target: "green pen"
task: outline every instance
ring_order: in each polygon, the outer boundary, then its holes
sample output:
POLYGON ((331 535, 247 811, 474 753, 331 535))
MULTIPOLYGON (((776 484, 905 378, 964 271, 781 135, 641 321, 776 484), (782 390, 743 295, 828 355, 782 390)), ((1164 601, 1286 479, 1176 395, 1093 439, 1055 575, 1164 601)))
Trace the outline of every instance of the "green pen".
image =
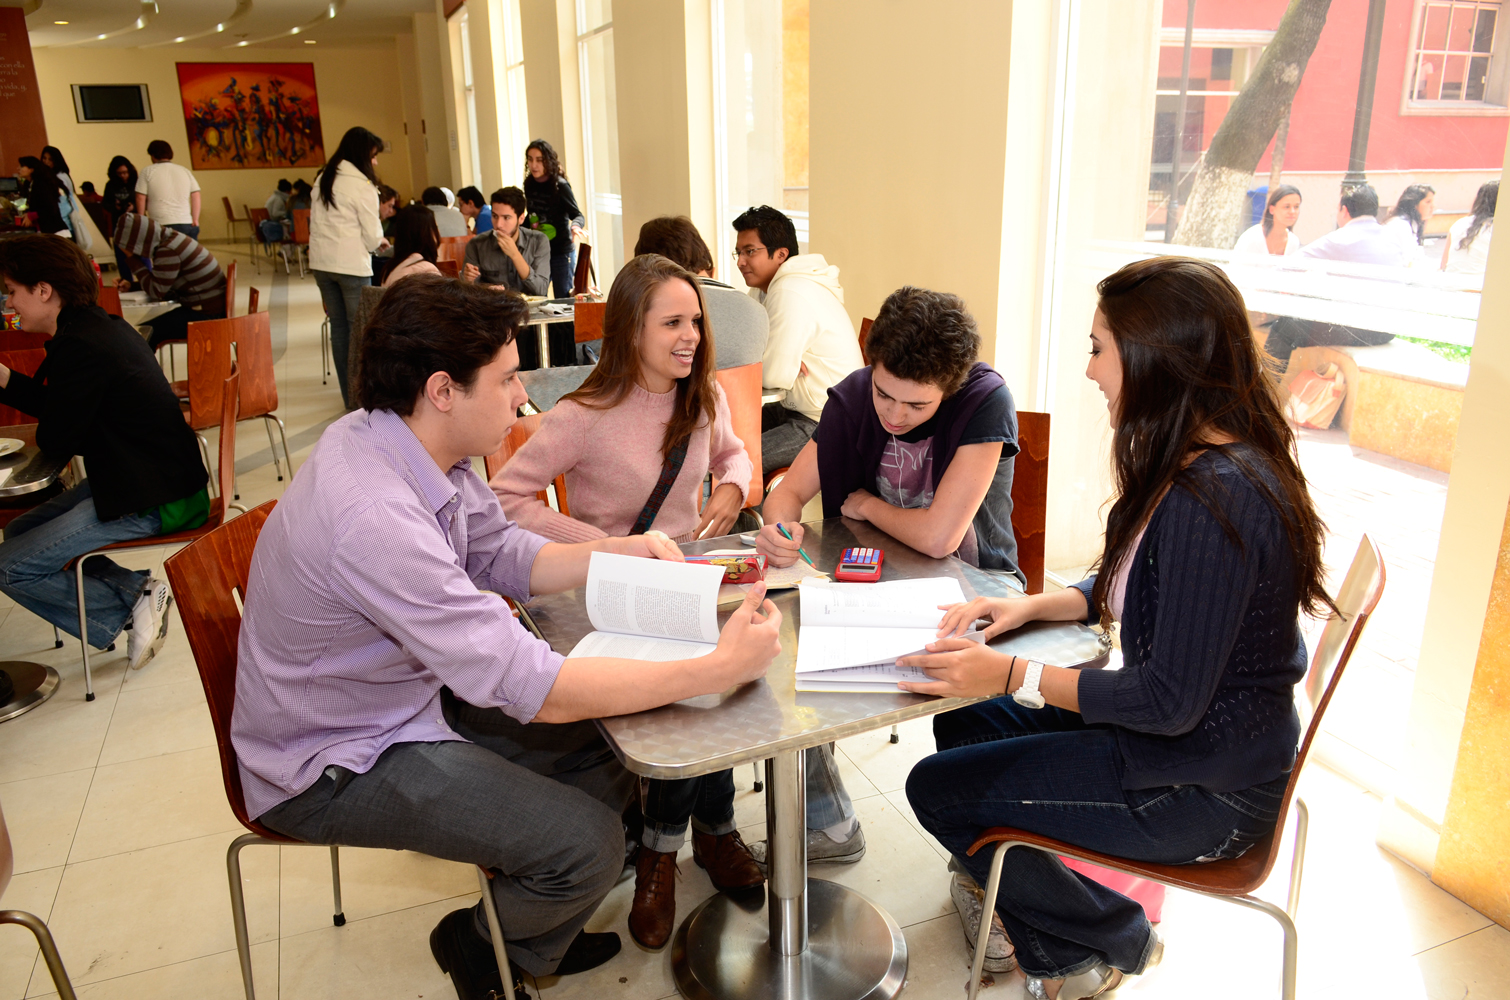
MULTIPOLYGON (((791 534, 779 521, 776 526, 781 534, 788 540, 794 540, 791 534)), ((804 560, 811 566, 816 569, 816 565, 803 549, 799 545, 799 553, 804 560)))

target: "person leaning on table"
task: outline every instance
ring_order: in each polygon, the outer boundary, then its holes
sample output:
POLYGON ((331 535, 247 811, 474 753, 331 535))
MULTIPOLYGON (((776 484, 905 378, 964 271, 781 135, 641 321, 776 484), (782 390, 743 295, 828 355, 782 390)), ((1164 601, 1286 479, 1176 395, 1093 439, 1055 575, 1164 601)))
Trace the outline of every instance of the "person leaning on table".
MULTIPOLYGON (((717 649, 703 658, 662 663, 562 656, 525 630, 498 594, 517 599, 584 586, 592 551, 680 560, 674 543, 647 535, 556 544, 511 522, 466 457, 498 450, 524 401, 514 340, 528 312, 518 299, 438 276, 415 275, 387 288, 363 338, 356 396, 363 406, 328 427, 263 528, 253 554, 240 637, 232 736, 250 814, 275 831, 308 842, 410 850, 487 867, 507 942, 512 974, 565 975, 597 967, 619 951, 617 934, 584 934, 583 927, 620 876, 626 854, 621 812, 634 785, 590 720, 644 710, 759 679, 779 650, 780 616, 759 585, 725 625, 717 649)), ((481 904, 450 912, 430 934, 431 951, 463 1000, 503 990, 481 904)))
MULTIPOLYGON (((1215 264, 1165 256, 1131 264, 1100 282, 1087 373, 1105 395, 1114 430, 1112 461, 1117 493, 1110 509, 1099 575, 1060 592, 1007 600, 982 598, 947 609, 932 654, 900 658, 899 664, 923 667, 935 681, 900 685, 914 693, 995 698, 934 717, 938 752, 917 764, 906 791, 919 820, 954 856, 951 867, 986 885, 992 853, 965 854, 984 828, 1013 826, 1135 861, 1180 864, 1236 857, 1273 830, 1301 731, 1292 695, 1308 661, 1298 616, 1336 610, 1323 588, 1323 530, 1295 456, 1294 442, 1251 335, 1242 296, 1215 264), (1035 620, 1121 622, 1121 670, 1077 670, 1027 661, 954 636, 985 616, 987 638, 1035 620)), ((1137 903, 1075 872, 1046 851, 1015 849, 1007 852, 995 912, 1002 920, 1032 996, 1070 999, 1108 991, 1159 960, 1163 946, 1137 903)))
MULTIPOLYGON (((70 634, 78 635, 79 621, 75 574, 66 565, 78 556, 114 542, 138 539, 201 526, 209 513, 208 478, 195 437, 145 340, 128 324, 97 306, 99 281, 88 258, 75 243, 52 235, 26 234, 0 241, 0 279, 26 330, 51 335, 42 364, 32 377, 0 367, 0 402, 37 418, 37 447, 51 455, 83 457, 89 478, 9 522, 0 549, 0 589, 17 603, 70 634)), ((167 585, 144 571, 131 571, 100 555, 85 563, 84 581, 90 645, 103 649, 111 644, 129 621, 128 663, 139 668, 159 649, 166 634, 166 613, 171 601, 167 585)))

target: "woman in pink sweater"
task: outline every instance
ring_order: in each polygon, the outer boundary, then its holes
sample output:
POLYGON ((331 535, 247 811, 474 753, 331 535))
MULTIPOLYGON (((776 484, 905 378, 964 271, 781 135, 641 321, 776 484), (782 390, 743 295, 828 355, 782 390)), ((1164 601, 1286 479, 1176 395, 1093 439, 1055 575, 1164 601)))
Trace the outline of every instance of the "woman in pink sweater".
MULTIPOLYGON (((727 533, 744 504, 754 466, 733 431, 728 404, 714 377, 713 333, 705 327, 701 288, 694 275, 664 257, 648 253, 631 259, 615 278, 606 303, 602 360, 581 386, 544 415, 540 428, 490 483, 506 513, 522 526, 556 541, 583 541, 642 532, 652 527, 679 541, 727 533), (564 516, 538 499, 537 493, 564 472, 571 517, 564 516), (702 483, 709 470, 720 484, 699 514, 702 483), (652 496, 675 469, 673 481, 650 518, 652 496)), ((642 946, 660 949, 670 937, 675 917, 676 856, 693 824, 693 858, 721 892, 761 886, 765 879, 734 825, 732 770, 694 778, 650 781, 642 808, 645 820, 628 929, 642 946)))

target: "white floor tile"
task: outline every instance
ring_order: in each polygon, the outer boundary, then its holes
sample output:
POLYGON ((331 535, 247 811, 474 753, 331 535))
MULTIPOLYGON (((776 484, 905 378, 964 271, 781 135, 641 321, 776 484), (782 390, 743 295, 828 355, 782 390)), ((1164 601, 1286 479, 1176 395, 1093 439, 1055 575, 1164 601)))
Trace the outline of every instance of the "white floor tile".
MULTIPOLYGON (((238 998, 243 995, 243 984, 238 955, 234 950, 81 986, 77 986, 76 993, 80 1000, 204 1000, 211 997, 238 998)), ((254 984, 260 991, 259 996, 275 996, 279 958, 277 941, 252 946, 254 984)), ((31 982, 34 990, 50 990, 52 984, 40 962, 31 982)), ((38 1000, 46 1000, 57 995, 43 992, 38 1000)))
MULTIPOLYGON (((41 968, 40 953, 33 935, 24 927, 3 924, 0 928, 0 1000, 21 1000, 26 994, 34 966, 41 968)), ((29 912, 43 920, 49 921, 64 869, 60 866, 16 875, 5 893, 0 908, 29 912)), ((79 954, 71 940, 59 936, 53 927, 55 941, 66 967, 71 965, 79 954)))
POLYGON ((331 926, 282 939, 279 996, 282 1000, 368 1000, 373 997, 422 997, 447 998, 455 996, 454 989, 429 952, 428 934, 448 911, 475 901, 475 895, 466 899, 440 901, 355 922, 339 928, 331 926))
MULTIPOLYGON (((349 922, 477 892, 476 867, 408 852, 344 847, 340 851, 343 909, 349 922)), ((332 926, 333 897, 329 848, 321 847, 282 846, 281 856, 280 931, 284 937, 332 926)))
POLYGON ((69 850, 77 829, 94 771, 84 769, 75 771, 0 784, 0 806, 5 810, 5 823, 14 851, 14 871, 23 872, 61 866, 67 861, 69 850))
MULTIPOLYGON (((216 747, 215 735, 205 698, 204 688, 197 676, 182 680, 139 686, 134 671, 123 686, 100 757, 101 766, 196 749, 216 747)), ((180 630, 176 638, 187 654, 187 643, 180 630)), ((149 669, 158 661, 155 657, 144 669, 149 669)))
POLYGON ((209 747, 99 767, 88 797, 69 860, 79 862, 204 836, 214 833, 244 832, 226 801, 217 748, 209 747))

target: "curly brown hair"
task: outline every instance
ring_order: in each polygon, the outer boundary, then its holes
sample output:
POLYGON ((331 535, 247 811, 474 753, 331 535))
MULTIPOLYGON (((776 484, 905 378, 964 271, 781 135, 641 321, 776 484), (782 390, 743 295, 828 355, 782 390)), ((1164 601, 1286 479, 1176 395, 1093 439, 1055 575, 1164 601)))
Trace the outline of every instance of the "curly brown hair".
POLYGON ((981 341, 977 325, 961 298, 952 294, 905 285, 887 297, 876 317, 865 344, 872 366, 879 364, 899 379, 938 386, 946 399, 962 387, 978 357, 981 341))

